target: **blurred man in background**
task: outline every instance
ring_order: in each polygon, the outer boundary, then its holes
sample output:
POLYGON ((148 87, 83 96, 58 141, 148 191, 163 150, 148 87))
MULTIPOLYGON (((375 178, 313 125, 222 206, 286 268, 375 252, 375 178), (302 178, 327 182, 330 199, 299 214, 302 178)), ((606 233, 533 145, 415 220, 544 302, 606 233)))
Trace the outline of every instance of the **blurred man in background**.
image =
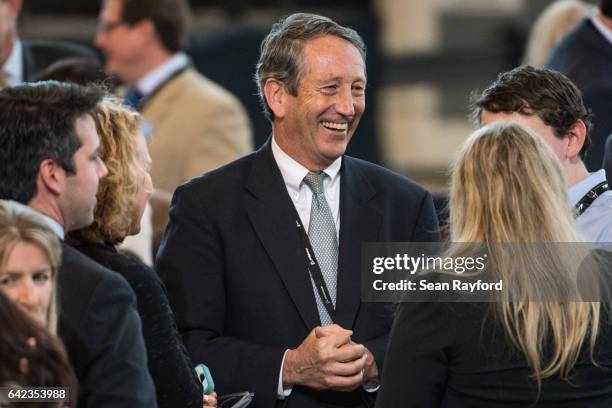
MULTIPOLYGON (((150 152, 153 162, 151 174, 155 188, 166 194, 172 194, 177 186, 196 176, 225 164, 251 151, 252 140, 249 120, 245 110, 237 99, 222 87, 199 74, 182 51, 186 45, 189 10, 186 0, 104 0, 101 12, 96 43, 106 57, 106 72, 117 76, 130 86, 126 95, 126 103, 138 109, 152 126, 153 134, 150 144, 150 152)), ((154 227, 156 235, 162 232, 167 220, 167 208, 155 208, 154 227)))
POLYGON ((95 56, 93 52, 83 47, 73 44, 52 41, 21 41, 18 34, 18 20, 22 7, 23 0, 0 0, 0 89, 6 86, 10 86, 33 80, 35 75, 56 61, 64 58, 75 57, 85 57, 95 60, 95 56))

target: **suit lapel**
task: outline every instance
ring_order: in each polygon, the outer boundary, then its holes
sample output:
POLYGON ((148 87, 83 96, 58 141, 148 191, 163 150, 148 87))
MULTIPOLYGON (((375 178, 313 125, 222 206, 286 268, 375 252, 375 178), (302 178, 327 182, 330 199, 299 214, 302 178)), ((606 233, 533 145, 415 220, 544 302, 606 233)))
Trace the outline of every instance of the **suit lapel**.
POLYGON ((280 172, 273 157, 269 140, 258 152, 245 187, 253 196, 251 200, 247 200, 246 208, 250 219, 257 234, 289 293, 306 326, 310 330, 320 324, 316 303, 310 279, 307 273, 302 243, 295 222, 299 217, 288 194, 280 172))
POLYGON ((184 91, 185 77, 189 73, 189 68, 186 68, 177 74, 172 76, 159 86, 154 92, 154 94, 148 95, 141 103, 139 109, 145 118, 150 121, 155 123, 159 126, 166 120, 172 116, 173 109, 176 102, 184 91))
POLYGON ((378 241, 381 221, 381 213, 369 204, 376 194, 375 189, 363 175, 356 164, 355 159, 345 156, 343 159, 340 192, 340 232, 337 301, 335 322, 346 329, 352 328, 358 311, 361 299, 361 243, 370 242, 378 241))

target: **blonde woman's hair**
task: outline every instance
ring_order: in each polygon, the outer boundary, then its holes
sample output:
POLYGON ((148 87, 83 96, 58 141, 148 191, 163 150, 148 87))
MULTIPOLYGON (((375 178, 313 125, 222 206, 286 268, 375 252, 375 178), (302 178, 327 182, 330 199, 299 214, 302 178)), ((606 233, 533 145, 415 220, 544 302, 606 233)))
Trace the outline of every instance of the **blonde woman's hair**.
POLYGON ((523 64, 532 66, 538 68, 542 68, 548 59, 552 50, 566 34, 570 31, 595 7, 579 0, 557 0, 549 5, 540 15, 536 20, 533 25, 528 38, 526 48, 523 64))
POLYGON ((97 195, 97 202, 94 212, 94 220, 91 226, 69 233, 69 240, 74 243, 83 242, 90 242, 103 243, 114 246, 122 242, 129 233, 134 221, 134 215, 133 210, 137 202, 136 194, 142 186, 141 172, 136 162, 137 158, 137 144, 136 137, 143 137, 139 134, 140 130, 141 117, 138 113, 123 105, 114 96, 106 96, 99 105, 93 116, 100 139, 100 157, 108 169, 108 175, 100 180, 97 195))
POLYGON ((47 328, 52 334, 57 335, 58 310, 57 281, 58 272, 61 262, 62 251, 58 236, 51 229, 40 215, 28 207, 14 201, 0 200, 0 267, 4 266, 11 252, 16 244, 22 242, 33 244, 40 248, 45 254, 51 267, 51 285, 52 289, 49 306, 47 312, 47 328))
POLYGON ((509 338, 524 354, 540 389, 542 380, 556 374, 567 379, 581 352, 585 339, 589 339, 592 353, 598 333, 600 307, 599 302, 564 301, 560 299, 580 299, 576 275, 589 252, 585 246, 578 244, 560 246, 549 243, 579 243, 583 240, 575 228, 573 214, 567 195, 561 166, 550 147, 536 135, 516 124, 495 123, 473 133, 463 146, 452 170, 450 200, 450 234, 452 242, 485 244, 493 254, 490 260, 494 261, 491 269, 509 290, 503 292, 499 301, 492 305, 509 338), (519 244, 518 250, 511 244, 519 244))

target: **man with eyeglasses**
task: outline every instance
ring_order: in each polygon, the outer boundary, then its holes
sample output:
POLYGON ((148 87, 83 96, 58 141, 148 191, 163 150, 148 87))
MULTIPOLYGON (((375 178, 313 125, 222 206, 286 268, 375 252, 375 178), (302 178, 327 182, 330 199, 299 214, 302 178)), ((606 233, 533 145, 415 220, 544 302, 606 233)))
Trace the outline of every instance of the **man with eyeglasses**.
POLYGON ((22 8, 23 0, 0 0, 0 89, 26 82, 34 80, 37 74, 57 60, 73 57, 86 57, 96 61, 94 53, 86 48, 73 44, 54 41, 21 41, 18 35, 17 21, 22 8))
MULTIPOLYGON (((106 58, 105 68, 108 73, 118 77, 127 84, 126 103, 136 108, 152 126, 153 134, 149 148, 154 165, 151 174, 155 188, 167 193, 173 193, 175 188, 192 178, 229 162, 251 151, 252 143, 250 124, 246 112, 238 100, 226 90, 198 73, 191 65, 187 55, 182 52, 186 44, 189 9, 186 0, 105 0, 102 7, 96 43, 106 58)), ((167 207, 163 218, 158 220, 159 210, 155 217, 154 227, 156 236, 162 233, 167 220, 167 207)))

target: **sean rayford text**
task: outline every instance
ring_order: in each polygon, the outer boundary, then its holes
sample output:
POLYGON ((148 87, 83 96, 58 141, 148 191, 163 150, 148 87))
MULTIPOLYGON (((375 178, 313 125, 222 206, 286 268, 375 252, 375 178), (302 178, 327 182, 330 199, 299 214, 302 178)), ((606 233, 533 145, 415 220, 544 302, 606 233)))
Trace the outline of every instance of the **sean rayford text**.
POLYGON ((502 280, 494 282, 486 282, 479 279, 473 282, 458 279, 454 279, 449 282, 431 282, 425 279, 421 279, 417 281, 404 279, 396 282, 385 282, 381 280, 374 280, 373 285, 373 289, 377 291, 442 291, 465 292, 471 293, 485 291, 503 291, 503 284, 502 280))

